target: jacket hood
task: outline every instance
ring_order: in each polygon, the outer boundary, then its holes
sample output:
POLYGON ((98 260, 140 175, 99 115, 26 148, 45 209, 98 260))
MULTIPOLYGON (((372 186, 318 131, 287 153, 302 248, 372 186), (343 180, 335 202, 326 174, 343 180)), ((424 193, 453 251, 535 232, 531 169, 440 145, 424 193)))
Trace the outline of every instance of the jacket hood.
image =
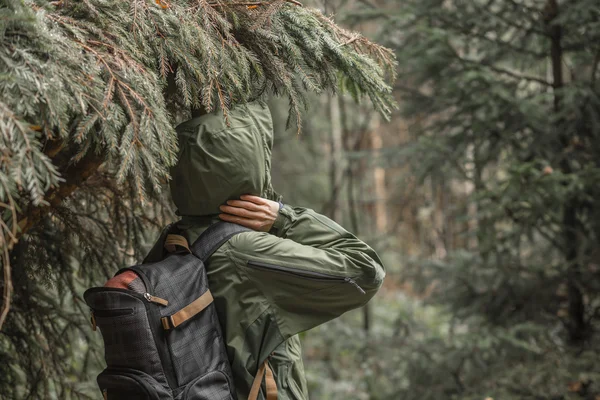
POLYGON ((237 199, 244 194, 251 194, 279 201, 279 197, 273 190, 271 180, 271 155, 273 143, 273 124, 269 108, 262 102, 253 102, 237 106, 228 112, 227 119, 220 110, 191 119, 181 124, 176 128, 179 142, 179 154, 178 163, 171 170, 172 179, 170 185, 173 200, 178 209, 177 214, 183 216, 206 216, 219 214, 219 206, 232 199, 237 199))

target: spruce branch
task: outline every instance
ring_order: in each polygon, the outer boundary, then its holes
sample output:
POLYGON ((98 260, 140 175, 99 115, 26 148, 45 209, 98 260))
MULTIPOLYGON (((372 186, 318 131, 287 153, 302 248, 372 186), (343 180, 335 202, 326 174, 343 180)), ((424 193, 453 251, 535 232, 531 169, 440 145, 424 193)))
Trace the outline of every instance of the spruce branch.
MULTIPOLYGON (((208 3, 212 7, 216 7, 239 6, 243 6, 250 7, 257 6, 270 5, 279 1, 254 1, 242 2, 232 1, 234 2, 222 3, 224 2, 208 3)), ((279 0, 282 2, 286 2, 292 4, 296 6, 303 7, 303 5, 301 2, 294 0, 279 0)))
POLYGON ((78 163, 75 168, 64 167, 63 178, 64 182, 58 187, 48 192, 46 196, 46 205, 42 206, 31 206, 24 212, 18 214, 18 230, 14 236, 17 241, 40 221, 48 212, 57 207, 76 190, 87 179, 96 172, 96 171, 104 161, 102 157, 92 152, 88 152, 84 158, 78 163))
MULTIPOLYGON (((11 228, 6 224, 3 219, 0 219, 0 230, 2 234, 0 237, 0 247, 2 251, 3 285, 3 290, 2 305, 0 311, 0 331, 1 331, 10 309, 13 287, 11 272, 10 257, 10 251, 18 241, 17 232, 17 224, 13 222, 17 220, 17 212, 15 203, 12 197, 8 197, 9 204, 1 203, 0 208, 10 213, 10 220, 13 221, 11 228)), ((9 189, 7 183, 4 178, 0 176, 0 184, 5 192, 9 189)))

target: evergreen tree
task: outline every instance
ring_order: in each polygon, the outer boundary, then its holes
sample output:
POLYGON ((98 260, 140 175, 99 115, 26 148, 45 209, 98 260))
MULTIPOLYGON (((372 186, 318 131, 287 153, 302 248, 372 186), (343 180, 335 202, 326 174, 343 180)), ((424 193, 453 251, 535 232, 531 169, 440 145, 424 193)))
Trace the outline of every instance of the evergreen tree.
POLYGON ((193 0, 120 1, 114 0, 0 0, 0 131, 1 135, 0 186, 3 303, 0 316, 0 393, 8 398, 93 398, 95 394, 90 373, 100 362, 97 341, 86 322, 87 312, 80 297, 84 288, 110 277, 118 267, 139 261, 156 230, 174 216, 161 189, 169 178, 168 169, 176 160, 177 144, 173 126, 193 108, 218 109, 225 113, 234 104, 275 95, 289 98, 289 125, 301 126, 299 116, 305 103, 305 92, 335 91, 340 82, 358 98, 365 94, 379 111, 388 116, 393 103, 388 83, 394 72, 393 53, 341 28, 317 11, 290 0, 250 2, 193 0))
POLYGON ((600 9, 596 0, 565 1, 551 0, 407 0, 376 6, 372 1, 361 1, 364 10, 351 17, 351 21, 375 20, 380 24, 383 43, 395 48, 401 61, 397 86, 415 144, 401 152, 386 152, 388 163, 405 165, 424 182, 443 182, 443 191, 456 192, 456 187, 468 188, 468 200, 445 216, 446 220, 463 221, 462 231, 436 232, 448 252, 436 258, 434 246, 404 272, 406 279, 427 293, 426 306, 418 306, 419 318, 408 309, 398 318, 396 336, 379 344, 396 350, 379 353, 380 371, 389 371, 373 398, 390 399, 597 399, 600 394, 599 339, 600 191, 600 9))

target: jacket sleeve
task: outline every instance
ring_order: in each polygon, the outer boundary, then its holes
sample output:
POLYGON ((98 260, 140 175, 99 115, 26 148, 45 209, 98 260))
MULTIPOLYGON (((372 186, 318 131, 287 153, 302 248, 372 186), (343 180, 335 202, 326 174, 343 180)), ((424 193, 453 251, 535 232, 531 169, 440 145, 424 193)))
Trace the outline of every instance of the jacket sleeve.
POLYGON ((385 274, 381 261, 373 249, 330 219, 309 209, 291 207, 286 205, 280 211, 271 234, 255 232, 236 236, 229 241, 230 256, 239 268, 254 284, 266 299, 276 319, 282 335, 287 338, 337 317, 347 311, 363 306, 373 297, 382 284, 385 274))

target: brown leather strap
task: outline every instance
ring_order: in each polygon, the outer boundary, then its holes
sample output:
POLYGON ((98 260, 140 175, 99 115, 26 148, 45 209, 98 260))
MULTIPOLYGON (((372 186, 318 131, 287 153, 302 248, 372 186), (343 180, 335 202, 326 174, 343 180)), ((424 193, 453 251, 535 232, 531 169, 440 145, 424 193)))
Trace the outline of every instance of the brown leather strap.
POLYGON ((168 234, 165 240, 164 246, 166 250, 170 253, 174 253, 176 250, 176 246, 184 247, 190 254, 191 252, 189 247, 188 242, 185 237, 181 236, 182 235, 168 234))
POLYGON ((268 364, 268 360, 266 360, 260 367, 255 378, 249 395, 248 400, 257 400, 261 385, 264 377, 265 377, 266 389, 266 400, 277 400, 277 389, 276 384, 272 370, 268 364))
POLYGON ((277 400, 278 395, 277 391, 277 387, 273 372, 269 366, 267 361, 265 361, 266 369, 265 381, 266 387, 266 400, 277 400))
POLYGON ((267 361, 260 366, 260 367, 256 375, 249 395, 248 400, 257 400, 259 391, 265 374, 265 370, 267 365, 267 361))
POLYGON ((204 294, 188 305, 174 314, 173 315, 161 318, 161 321, 164 329, 167 330, 175 328, 196 315, 203 310, 214 301, 210 290, 207 290, 204 294))

